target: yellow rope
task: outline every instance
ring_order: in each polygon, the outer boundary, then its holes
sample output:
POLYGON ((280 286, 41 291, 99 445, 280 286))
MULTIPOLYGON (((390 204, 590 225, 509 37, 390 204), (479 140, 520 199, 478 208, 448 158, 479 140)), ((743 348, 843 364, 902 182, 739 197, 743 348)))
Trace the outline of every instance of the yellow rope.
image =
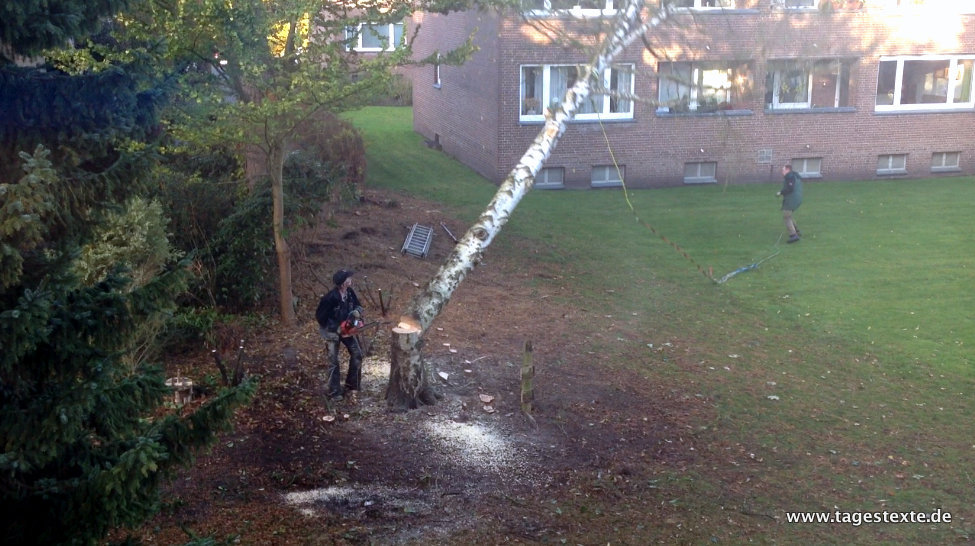
POLYGON ((713 282, 717 282, 713 276, 713 272, 711 267, 705 268, 695 260, 681 247, 677 243, 670 240, 660 233, 650 224, 640 219, 629 197, 624 178, 602 121, 601 117, 597 112, 597 118, 609 152, 623 189, 624 198, 635 220, 672 247, 695 266, 705 277, 713 282))

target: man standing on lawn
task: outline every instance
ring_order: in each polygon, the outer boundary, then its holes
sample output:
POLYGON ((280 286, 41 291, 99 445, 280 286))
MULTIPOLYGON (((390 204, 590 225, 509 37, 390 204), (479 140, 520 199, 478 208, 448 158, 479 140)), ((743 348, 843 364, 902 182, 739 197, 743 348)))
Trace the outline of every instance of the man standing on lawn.
POLYGON ((791 164, 787 164, 782 167, 782 173, 784 177, 783 188, 775 195, 783 197, 781 210, 782 210, 784 223, 789 233, 788 244, 800 241, 800 233, 797 227, 793 216, 794 212, 802 204, 802 180, 800 176, 792 170, 791 164))

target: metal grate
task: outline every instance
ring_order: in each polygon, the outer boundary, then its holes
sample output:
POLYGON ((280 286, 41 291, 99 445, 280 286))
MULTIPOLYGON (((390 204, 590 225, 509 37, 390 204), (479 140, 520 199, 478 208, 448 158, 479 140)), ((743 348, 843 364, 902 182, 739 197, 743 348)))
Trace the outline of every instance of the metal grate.
POLYGON ((433 228, 426 226, 422 226, 415 222, 411 228, 402 248, 400 252, 409 254, 419 258, 425 257, 429 250, 433 234, 433 228))

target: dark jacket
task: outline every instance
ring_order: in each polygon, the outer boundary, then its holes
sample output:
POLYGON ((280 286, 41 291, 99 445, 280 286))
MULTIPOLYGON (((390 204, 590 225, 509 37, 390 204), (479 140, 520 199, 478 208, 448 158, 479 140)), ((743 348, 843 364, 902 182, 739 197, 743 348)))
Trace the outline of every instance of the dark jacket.
POLYGON ((795 210, 802 204, 802 179, 796 172, 790 171, 784 177, 783 186, 780 192, 783 197, 782 210, 795 210))
POLYGON ((345 321, 354 310, 359 309, 361 313, 361 305, 353 289, 351 287, 347 289, 346 300, 343 302, 340 294, 338 288, 334 288, 322 297, 316 310, 316 318, 320 327, 331 332, 337 332, 341 322, 345 321))

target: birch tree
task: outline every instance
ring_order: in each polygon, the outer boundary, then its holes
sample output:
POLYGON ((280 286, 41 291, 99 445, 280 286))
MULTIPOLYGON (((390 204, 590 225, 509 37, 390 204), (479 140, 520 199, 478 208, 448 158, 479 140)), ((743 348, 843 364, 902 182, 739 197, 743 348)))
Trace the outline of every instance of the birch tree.
POLYGON ((414 408, 435 403, 437 397, 421 354, 423 336, 448 303, 453 293, 482 258, 484 252, 507 222, 520 201, 533 187, 535 177, 551 154, 578 110, 591 93, 606 91, 601 89, 592 89, 591 82, 601 80, 600 76, 630 44, 643 38, 649 30, 659 25, 666 15, 666 11, 646 7, 643 0, 627 0, 618 11, 609 30, 601 35, 590 61, 579 69, 580 76, 559 105, 546 111, 546 120, 542 129, 500 186, 493 198, 477 220, 464 234, 428 285, 413 298, 409 307, 391 332, 390 377, 386 393, 387 404, 396 409, 414 408))

